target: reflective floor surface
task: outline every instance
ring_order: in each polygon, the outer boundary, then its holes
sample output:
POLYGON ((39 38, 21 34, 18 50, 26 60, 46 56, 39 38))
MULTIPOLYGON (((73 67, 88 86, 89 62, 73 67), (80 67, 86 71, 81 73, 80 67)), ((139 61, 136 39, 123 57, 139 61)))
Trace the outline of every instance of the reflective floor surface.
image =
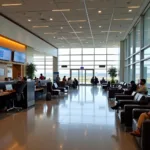
POLYGON ((120 126, 118 122, 116 121, 115 112, 109 108, 108 101, 106 97, 106 93, 102 91, 100 87, 82 86, 77 90, 71 90, 68 95, 63 96, 63 94, 59 99, 55 97, 52 101, 48 101, 43 100, 36 102, 36 106, 26 111, 20 112, 6 117, 0 120, 0 150, 136 150, 138 149, 134 139, 130 134, 123 131, 120 126))

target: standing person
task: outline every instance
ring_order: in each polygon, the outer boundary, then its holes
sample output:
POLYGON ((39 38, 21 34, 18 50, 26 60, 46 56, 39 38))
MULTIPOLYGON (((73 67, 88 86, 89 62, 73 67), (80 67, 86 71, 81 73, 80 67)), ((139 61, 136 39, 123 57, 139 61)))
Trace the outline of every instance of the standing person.
POLYGON ((132 132, 131 131, 131 135, 135 136, 139 136, 137 137, 141 136, 141 129, 142 125, 145 120, 150 119, 150 112, 146 112, 148 113, 142 113, 139 118, 138 121, 137 128, 138 129, 132 132))
POLYGON ((40 74, 40 75, 39 79, 42 80, 46 79, 45 78, 43 75, 44 74, 40 74))
POLYGON ((57 85, 59 86, 60 82, 60 78, 59 75, 57 75, 56 80, 57 85))

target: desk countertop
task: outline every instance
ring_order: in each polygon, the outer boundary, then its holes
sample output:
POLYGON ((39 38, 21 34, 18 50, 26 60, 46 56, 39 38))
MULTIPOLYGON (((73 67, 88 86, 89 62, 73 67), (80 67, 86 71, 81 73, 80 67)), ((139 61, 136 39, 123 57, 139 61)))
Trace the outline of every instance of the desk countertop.
POLYGON ((6 96, 11 94, 15 92, 16 91, 12 91, 10 92, 6 91, 1 93, 0 92, 0 96, 6 96))
POLYGON ((36 88, 35 90, 36 92, 39 91, 44 90, 44 88, 36 88))

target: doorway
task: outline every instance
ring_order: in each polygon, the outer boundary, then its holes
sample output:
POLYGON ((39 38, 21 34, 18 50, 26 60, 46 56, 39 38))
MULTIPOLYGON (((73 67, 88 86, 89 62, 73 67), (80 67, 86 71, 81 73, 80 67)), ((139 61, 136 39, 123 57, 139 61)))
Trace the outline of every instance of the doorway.
POLYGON ((70 75, 72 79, 76 78, 79 82, 80 85, 87 85, 91 84, 91 79, 94 75, 94 69, 86 69, 82 70, 78 69, 71 69, 70 71, 70 75))

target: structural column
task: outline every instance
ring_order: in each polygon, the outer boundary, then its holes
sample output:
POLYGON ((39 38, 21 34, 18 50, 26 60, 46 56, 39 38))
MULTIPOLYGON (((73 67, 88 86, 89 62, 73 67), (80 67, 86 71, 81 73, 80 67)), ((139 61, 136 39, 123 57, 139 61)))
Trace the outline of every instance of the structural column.
POLYGON ((124 72, 125 64, 124 61, 125 63, 124 56, 124 43, 122 40, 120 43, 120 81, 124 81, 124 72))
POLYGON ((53 57, 53 72, 58 72, 58 57, 53 57))

